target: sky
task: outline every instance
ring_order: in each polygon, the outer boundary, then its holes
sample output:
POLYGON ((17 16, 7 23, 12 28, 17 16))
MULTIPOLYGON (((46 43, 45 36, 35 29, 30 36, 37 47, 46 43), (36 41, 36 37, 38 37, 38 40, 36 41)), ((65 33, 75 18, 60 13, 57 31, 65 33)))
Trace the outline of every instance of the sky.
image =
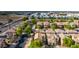
POLYGON ((6 11, 4 10, 9 11, 79 11, 79 6, 78 8, 79 4, 78 6, 79 2, 79 0, 0 0, 0 11, 6 11))

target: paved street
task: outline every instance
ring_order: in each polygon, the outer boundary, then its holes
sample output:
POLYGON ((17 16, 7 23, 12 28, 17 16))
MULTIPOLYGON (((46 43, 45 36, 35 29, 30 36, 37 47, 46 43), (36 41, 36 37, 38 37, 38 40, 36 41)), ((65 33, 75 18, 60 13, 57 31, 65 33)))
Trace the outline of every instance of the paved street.
MULTIPOLYGON (((6 24, 5 25, 0 27, 1 34, 7 32, 7 30, 9 30, 11 28, 15 28, 20 25, 21 25, 22 21, 22 18, 21 18, 16 21, 6 24)), ((29 11, 28 13, 24 14, 29 17, 28 21, 30 21, 31 16, 29 16, 31 15, 29 11), (29 14, 29 15, 28 15, 28 14, 29 14)))

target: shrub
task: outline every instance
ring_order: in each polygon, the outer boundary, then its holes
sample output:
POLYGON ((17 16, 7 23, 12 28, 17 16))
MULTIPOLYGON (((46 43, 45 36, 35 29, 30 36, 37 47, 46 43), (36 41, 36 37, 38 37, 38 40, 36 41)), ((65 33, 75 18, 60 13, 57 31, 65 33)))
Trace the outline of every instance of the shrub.
POLYGON ((71 45, 71 48, 79 48, 79 44, 75 44, 77 45, 71 45))
POLYGON ((25 33, 29 35, 31 34, 32 30, 30 25, 27 25, 27 26, 24 30, 25 33))
POLYGON ((26 17, 23 17, 22 20, 25 21, 29 18, 26 17))
POLYGON ((33 48, 38 48, 42 47, 43 44, 42 43, 40 39, 34 39, 33 41, 32 39, 30 46, 28 47, 33 48))
POLYGON ((63 40, 63 44, 67 47, 72 47, 70 46, 75 44, 73 40, 72 41, 72 37, 68 36, 69 37, 65 37, 63 40))
POLYGON ((32 24, 36 24, 36 19, 33 19, 31 20, 32 24))
POLYGON ((16 35, 19 36, 22 34, 22 28, 20 26, 16 28, 16 35))
POLYGON ((56 24, 52 24, 51 27, 53 30, 57 29, 57 25, 56 24))

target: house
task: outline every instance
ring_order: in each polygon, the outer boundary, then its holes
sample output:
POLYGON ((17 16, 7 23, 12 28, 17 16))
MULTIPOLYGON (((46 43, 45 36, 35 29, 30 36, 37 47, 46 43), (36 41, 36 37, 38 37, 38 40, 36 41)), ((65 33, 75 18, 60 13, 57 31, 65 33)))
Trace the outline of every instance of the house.
POLYGON ((44 27, 45 28, 46 28, 50 27, 50 23, 47 21, 46 21, 43 23, 44 27))
POLYGON ((43 27, 43 22, 38 21, 37 24, 37 26, 39 26, 43 27))
POLYGON ((60 28, 64 28, 65 27, 63 26, 68 24, 68 22, 55 22, 58 27, 60 28))
POLYGON ((76 34, 72 35, 72 40, 76 41, 75 42, 75 43, 79 43, 79 34, 76 34))
POLYGON ((43 30, 36 30, 35 34, 34 39, 38 39, 38 38, 42 40, 45 38, 45 34, 43 30))
POLYGON ((74 20, 74 24, 78 27, 79 27, 79 20, 74 20))
POLYGON ((63 40, 66 35, 64 33, 65 31, 60 29, 56 29, 56 31, 55 29, 56 35, 59 39, 59 45, 63 46, 63 40))
POLYGON ((46 30, 47 42, 48 40, 48 45, 56 45, 57 41, 56 43, 57 39, 52 29, 47 29, 49 30, 46 30))

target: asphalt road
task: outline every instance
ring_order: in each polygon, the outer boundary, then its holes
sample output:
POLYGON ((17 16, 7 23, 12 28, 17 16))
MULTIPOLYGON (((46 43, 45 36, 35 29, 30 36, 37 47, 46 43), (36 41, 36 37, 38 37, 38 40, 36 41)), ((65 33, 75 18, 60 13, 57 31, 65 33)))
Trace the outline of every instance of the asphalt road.
MULTIPOLYGON (((22 21, 22 18, 21 18, 16 21, 6 24, 5 25, 0 27, 0 32, 2 33, 13 27, 16 27, 20 25, 22 21)), ((30 17, 32 16, 29 16, 32 15, 28 13, 25 15, 29 17, 28 21, 30 21, 30 17), (29 14, 29 15, 28 15, 28 14, 29 14)))
POLYGON ((21 24, 22 20, 20 18, 18 21, 12 22, 1 27, 0 29, 1 33, 2 33, 8 30, 9 28, 10 26, 10 28, 15 27, 21 24))

